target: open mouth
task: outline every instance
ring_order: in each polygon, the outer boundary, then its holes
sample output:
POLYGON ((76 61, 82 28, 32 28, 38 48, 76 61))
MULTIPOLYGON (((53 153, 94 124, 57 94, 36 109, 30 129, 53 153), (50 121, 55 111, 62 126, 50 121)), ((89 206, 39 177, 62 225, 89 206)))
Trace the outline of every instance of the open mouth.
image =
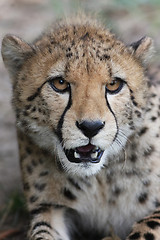
POLYGON ((104 151, 103 151, 98 147, 94 146, 96 145, 89 144, 85 146, 78 147, 74 149, 65 150, 65 153, 69 161, 72 162, 78 163, 85 162, 97 163, 101 161, 100 160, 102 156, 104 151))

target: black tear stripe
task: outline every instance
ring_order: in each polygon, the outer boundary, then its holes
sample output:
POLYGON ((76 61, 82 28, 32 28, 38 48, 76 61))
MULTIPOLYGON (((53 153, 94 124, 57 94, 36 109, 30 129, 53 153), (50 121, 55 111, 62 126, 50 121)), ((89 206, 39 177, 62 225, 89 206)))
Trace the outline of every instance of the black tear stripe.
POLYGON ((62 141, 62 126, 64 121, 64 117, 66 113, 70 108, 72 104, 71 88, 72 87, 69 87, 69 98, 68 103, 63 113, 64 114, 62 114, 57 126, 57 130, 55 132, 57 135, 61 143, 62 141))
POLYGON ((27 98, 27 99, 30 103, 32 101, 39 95, 42 88, 46 83, 48 80, 46 81, 38 88, 37 89, 35 93, 27 98))
POLYGON ((108 107, 110 111, 114 117, 115 118, 116 126, 117 130, 112 143, 115 141, 119 132, 119 128, 116 116, 111 107, 108 101, 107 97, 107 93, 105 94, 106 100, 106 102, 108 107))

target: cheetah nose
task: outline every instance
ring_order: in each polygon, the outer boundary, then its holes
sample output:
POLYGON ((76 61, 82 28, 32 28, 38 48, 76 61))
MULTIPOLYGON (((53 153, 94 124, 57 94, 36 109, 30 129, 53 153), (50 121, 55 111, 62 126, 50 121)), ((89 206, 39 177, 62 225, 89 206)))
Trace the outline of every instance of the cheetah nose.
POLYGON ((91 138, 96 135, 97 135, 98 132, 104 127, 105 123, 106 122, 98 121, 89 121, 85 120, 79 123, 78 121, 76 121, 76 125, 83 133, 86 137, 91 138))

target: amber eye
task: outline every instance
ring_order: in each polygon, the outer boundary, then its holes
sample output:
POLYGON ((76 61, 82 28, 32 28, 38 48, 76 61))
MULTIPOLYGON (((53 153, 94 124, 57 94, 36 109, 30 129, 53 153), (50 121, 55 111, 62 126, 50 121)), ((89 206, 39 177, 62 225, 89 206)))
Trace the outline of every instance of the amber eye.
POLYGON ((56 78, 52 78, 48 80, 48 81, 50 85, 55 91, 60 92, 64 92, 68 90, 69 88, 69 83, 66 81, 61 77, 54 77, 56 78))
POLYGON ((122 88, 124 84, 124 82, 121 78, 115 77, 111 82, 106 84, 106 91, 111 94, 115 94, 119 92, 122 88))

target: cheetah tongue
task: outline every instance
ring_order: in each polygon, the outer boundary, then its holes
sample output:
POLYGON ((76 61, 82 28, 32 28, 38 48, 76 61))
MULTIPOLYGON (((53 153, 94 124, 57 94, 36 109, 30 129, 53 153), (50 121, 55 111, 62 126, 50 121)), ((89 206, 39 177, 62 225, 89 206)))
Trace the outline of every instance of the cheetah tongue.
POLYGON ((83 146, 76 148, 77 152, 82 153, 82 154, 84 153, 88 153, 92 151, 94 151, 92 150, 96 147, 95 146, 91 144, 87 144, 89 145, 83 146))

